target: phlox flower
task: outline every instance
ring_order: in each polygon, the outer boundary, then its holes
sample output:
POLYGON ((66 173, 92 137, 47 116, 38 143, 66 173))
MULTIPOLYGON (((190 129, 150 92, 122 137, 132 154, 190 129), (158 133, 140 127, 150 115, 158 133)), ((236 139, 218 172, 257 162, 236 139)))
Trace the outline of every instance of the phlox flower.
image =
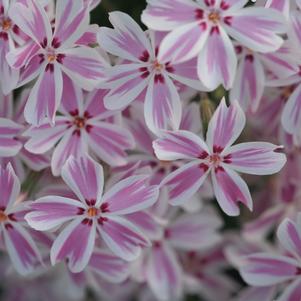
POLYGON ((24 147, 29 151, 36 154, 42 154, 54 148, 51 161, 51 166, 52 172, 56 177, 60 174, 62 166, 71 155, 77 158, 88 153, 92 153, 110 165, 115 166, 123 165, 127 163, 127 155, 125 150, 134 148, 134 139, 129 131, 114 123, 114 118, 120 113, 117 111, 110 111, 104 108, 103 100, 108 91, 101 89, 85 93, 72 82, 65 74, 63 77, 64 86, 62 94, 63 98, 59 111, 61 114, 55 118, 55 125, 51 126, 46 119, 39 127, 34 126, 30 127, 23 135, 29 138, 24 147))
POLYGON ((207 133, 206 142, 196 135, 190 132, 186 131, 167 132, 163 137, 156 140, 153 144, 156 155, 160 160, 171 161, 181 159, 190 161, 169 175, 163 180, 162 185, 169 185, 169 192, 170 204, 174 205, 178 205, 184 202, 196 192, 210 173, 212 180, 214 193, 220 206, 227 215, 238 215, 239 211, 238 202, 241 202, 252 211, 252 199, 247 185, 237 172, 259 175, 266 175, 278 172, 284 165, 286 161, 286 156, 276 151, 281 147, 265 142, 252 142, 242 143, 232 146, 244 128, 246 120, 243 112, 238 104, 234 103, 227 107, 224 98, 218 107, 209 123, 207 133))
POLYGON ((51 249, 50 255, 52 264, 67 258, 69 267, 72 272, 81 272, 88 264, 94 249, 95 241, 99 235, 110 249, 118 256, 129 261, 136 259, 139 255, 142 247, 149 246, 150 242, 141 231, 123 216, 142 210, 154 204, 158 196, 158 186, 147 186, 147 176, 142 175, 130 177, 116 184, 103 195, 104 176, 102 166, 87 157, 82 157, 77 160, 71 157, 66 163, 62 171, 62 178, 76 195, 78 199, 56 196, 48 196, 40 198, 31 204, 32 212, 28 213, 25 217, 30 226, 37 230, 44 231, 50 230, 67 223, 55 240, 51 249))
POLYGON ((257 253, 249 255, 244 258, 239 270, 244 280, 249 284, 253 286, 265 286, 263 287, 273 286, 286 283, 285 284, 284 288, 282 287, 280 296, 278 300, 283 301, 288 301, 299 300, 301 293, 301 256, 300 249, 301 251, 300 214, 295 222, 289 219, 285 219, 280 225, 277 232, 278 239, 285 252, 283 255, 264 253, 257 253))
POLYGON ((183 62, 197 56, 198 60, 197 65, 199 78, 208 89, 213 90, 221 84, 227 89, 232 88, 237 65, 237 60, 234 48, 230 37, 252 50, 264 53, 277 50, 281 45, 284 40, 277 34, 285 32, 284 18, 280 13, 273 9, 258 7, 244 7, 248 0, 199 0, 195 1, 189 0, 148 0, 148 5, 142 16, 142 21, 151 29, 162 31, 171 31, 162 42, 160 56, 163 60, 167 57, 172 61, 183 62))
POLYGON ((110 15, 110 20, 115 29, 101 27, 98 37, 99 44, 107 51, 123 59, 122 63, 114 66, 108 70, 106 85, 110 90, 109 94, 105 98, 105 106, 109 109, 119 109, 124 108, 140 96, 144 101, 144 117, 147 125, 151 131, 157 133, 163 129, 178 129, 181 121, 182 110, 182 106, 176 84, 178 82, 198 90, 206 90, 202 85, 198 79, 196 71, 196 60, 191 60, 185 63, 174 61, 171 64, 171 57, 166 56, 164 59, 160 56, 160 50, 162 37, 162 33, 154 32, 144 32, 134 20, 126 14, 121 12, 112 12, 110 15))
POLYGON ((41 256, 37 247, 29 232, 26 228, 26 223, 23 216, 28 212, 28 208, 22 203, 17 202, 20 191, 20 183, 10 163, 5 167, 0 167, 0 191, 1 195, 0 208, 0 229, 5 247, 11 260, 13 266, 21 275, 26 275, 34 271, 35 267, 42 261, 41 256))
POLYGON ((23 85, 38 77, 36 82, 32 89, 28 100, 24 110, 25 120, 32 124, 38 125, 47 117, 50 123, 54 123, 55 113, 62 99, 63 82, 62 78, 64 74, 71 78, 82 88, 89 90, 95 88, 104 77, 104 71, 105 61, 95 49, 83 45, 79 46, 75 43, 84 33, 88 29, 89 17, 89 6, 84 5, 82 0, 74 1, 70 0, 66 1, 62 0, 57 1, 56 7, 54 33, 52 30, 52 26, 44 8, 40 5, 38 1, 28 0, 24 3, 17 2, 9 9, 9 14, 14 23, 18 25, 31 39, 25 45, 14 50, 8 53, 7 59, 12 68, 18 69, 22 69, 22 76, 19 85, 23 85))

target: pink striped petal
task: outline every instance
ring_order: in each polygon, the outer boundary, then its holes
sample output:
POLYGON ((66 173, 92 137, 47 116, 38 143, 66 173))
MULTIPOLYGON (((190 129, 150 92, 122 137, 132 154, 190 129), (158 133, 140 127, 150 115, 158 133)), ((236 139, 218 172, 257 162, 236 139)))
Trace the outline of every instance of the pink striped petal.
POLYGON ((51 163, 51 169, 54 176, 59 176, 62 170, 63 166, 71 155, 76 158, 80 158, 80 157, 85 155, 87 151, 86 149, 87 147, 81 133, 76 132, 72 129, 67 130, 63 137, 56 147, 53 153, 51 163))
POLYGON ((30 207, 32 210, 30 213, 26 214, 25 218, 29 225, 33 228, 40 231, 47 231, 53 229, 74 218, 77 216, 81 208, 84 208, 83 204, 78 201, 64 197, 56 196, 47 196, 38 199, 31 203, 30 207))
POLYGON ((132 136, 129 131, 117 125, 104 122, 96 121, 90 123, 91 127, 88 133, 88 142, 90 146, 97 156, 103 160, 107 163, 112 166, 119 166, 127 164, 127 155, 126 150, 133 149, 135 144, 132 136))
POLYGON ((286 287, 284 291, 281 295, 277 301, 296 301, 300 299, 301 293, 301 280, 299 279, 298 279, 293 282, 287 287, 286 287))
POLYGON ((221 1, 217 1, 217 3, 219 3, 220 8, 225 10, 233 12, 239 10, 245 6, 248 2, 248 0, 223 0, 221 1))
POLYGON ((245 125, 246 119, 244 113, 240 107, 237 102, 232 103, 228 108, 225 102, 223 98, 210 121, 208 126, 207 137, 207 144, 212 151, 214 147, 219 147, 223 149, 231 145, 238 138, 242 131, 245 125))
POLYGON ((159 61, 166 62, 180 63, 191 59, 197 56, 200 52, 204 46, 208 38, 209 32, 207 24, 204 22, 195 21, 192 19, 192 23, 187 24, 175 29, 164 38, 160 46, 158 56, 159 61))
POLYGON ((95 251, 92 255, 88 265, 91 271, 101 276, 104 280, 115 283, 120 283, 126 280, 129 275, 129 267, 128 263, 116 256, 104 251, 95 251))
POLYGON ((96 232, 96 228, 94 224, 85 223, 85 219, 77 218, 66 227, 58 236, 54 242, 50 252, 51 262, 53 266, 58 262, 68 258, 68 266, 72 273, 77 273, 82 272, 88 264, 90 260, 94 248, 95 242, 96 232))
POLYGON ((181 296, 183 288, 182 285, 182 279, 181 270, 177 259, 173 251, 169 247, 164 244, 162 244, 153 247, 151 252, 149 256, 146 268, 146 278, 149 285, 154 295, 160 300, 177 300, 181 296))
POLYGON ((73 157, 69 158, 67 162, 64 166, 62 170, 62 177, 65 182, 72 190, 83 203, 93 200, 97 203, 101 198, 103 189, 104 179, 102 166, 86 156, 76 159, 73 157))
POLYGON ((30 37, 38 44, 43 43, 45 38, 49 46, 50 40, 52 36, 52 32, 50 22, 46 12, 42 6, 38 1, 31 0, 27 0, 26 3, 15 3, 10 7, 9 14, 10 17, 17 26, 25 33, 30 37))
POLYGON ((199 112, 199 105, 196 103, 192 102, 187 105, 183 108, 182 118, 181 122, 180 127, 181 130, 190 131, 194 133, 202 133, 203 131, 202 126, 202 122, 199 117, 200 117, 199 112))
POLYGON ((278 228, 277 232, 277 236, 279 240, 285 249, 298 258, 299 256, 301 259, 301 234, 300 230, 296 224, 292 221, 287 218, 282 221, 282 222, 278 228))
POLYGON ((180 26, 191 22, 196 14, 198 9, 200 8, 195 2, 187 0, 153 0, 148 2, 148 6, 144 11, 142 15, 142 22, 146 24, 150 28, 160 31, 164 30, 168 31, 180 26))
POLYGON ((158 139, 153 142, 153 146, 155 153, 159 160, 167 161, 171 161, 181 159, 189 159, 200 158, 204 155, 208 154, 208 149, 205 143, 200 137, 193 133, 188 131, 179 130, 174 132, 165 132, 162 138, 158 139))
POLYGON ((240 10, 232 15, 229 25, 225 24, 224 25, 229 34, 245 46, 255 51, 264 52, 262 53, 276 51, 283 43, 283 39, 277 34, 286 32, 284 16, 282 14, 273 9, 264 9, 257 7, 253 7, 240 10), (251 27, 254 30, 250 30, 251 27))
POLYGON ((177 249, 190 251, 191 250, 195 250, 206 249, 214 246, 220 241, 221 237, 218 235, 217 230, 221 225, 221 220, 216 216, 212 214, 204 213, 206 214, 186 214, 182 215, 173 222, 167 229, 165 233, 166 240, 171 243, 171 245, 177 249))
POLYGON ((290 16, 290 24, 289 37, 291 37, 293 42, 295 42, 295 43, 298 48, 301 42, 301 32, 300 34, 301 26, 301 17, 299 12, 292 12, 290 16))
POLYGON ((247 54, 241 58, 238 68, 233 86, 230 92, 230 99, 233 101, 238 101, 244 111, 256 112, 263 94, 265 81, 265 75, 263 66, 257 55, 247 54))
POLYGON ((294 134, 298 132, 301 126, 301 85, 300 83, 291 95, 286 103, 284 108, 282 112, 281 121, 282 125, 287 132, 291 134, 294 134))
POLYGON ((163 180, 162 185, 167 185, 169 192, 169 203, 173 205, 178 205, 183 203, 195 194, 203 183, 206 178, 208 174, 207 167, 201 163, 197 161, 193 161, 193 162, 186 164, 170 174, 163 180))
POLYGON ((89 10, 84 5, 83 0, 72 1, 74 0, 58 0, 56 4, 55 23, 55 27, 54 38, 59 44, 60 42, 60 47, 65 48, 65 49, 71 46, 83 35, 85 31, 88 27, 89 21, 89 10))
POLYGON ((68 120, 67 118, 59 115, 56 119, 56 123, 53 127, 47 122, 42 124, 38 127, 31 127, 22 135, 30 138, 25 144, 25 148, 30 152, 36 154, 42 154, 46 152, 56 145, 58 141, 62 138, 68 126, 67 122, 68 120))
POLYGON ((20 225, 16 223, 11 224, 7 223, 3 232, 4 242, 6 247, 12 263, 17 272, 22 275, 26 275, 33 272, 35 268, 41 261, 41 257, 37 248, 33 240, 25 229, 20 225))
POLYGON ((55 114, 58 108, 59 104, 61 100, 62 92, 62 74, 60 68, 57 64, 53 64, 53 70, 46 67, 45 71, 41 73, 37 81, 32 89, 27 102, 24 111, 25 120, 31 124, 38 125, 43 121, 45 117, 48 119, 49 123, 54 123, 55 118, 55 114))
POLYGON ((253 287, 245 289, 240 295, 239 293, 239 298, 235 301, 259 301, 257 300, 264 301, 271 301, 275 295, 276 293, 275 287, 271 286, 273 287, 253 287))
POLYGON ((121 65, 117 65, 109 69, 108 70, 108 79, 107 84, 111 91, 106 95, 104 100, 105 104, 105 107, 111 110, 115 110, 123 108, 127 106, 133 101, 144 91, 148 84, 150 77, 149 71, 140 71, 141 64, 123 64, 121 65))
POLYGON ((270 143, 262 142, 251 142, 247 143, 243 143, 232 146, 228 149, 226 153, 229 154, 231 163, 228 164, 234 169, 240 172, 251 174, 262 175, 267 175, 276 173, 280 171, 283 167, 286 162, 286 155, 275 151, 282 147, 280 147, 270 143))
POLYGON ((0 189, 1 193, 0 204, 1 210, 5 210, 7 207, 8 209, 12 208, 14 203, 15 203, 20 192, 20 183, 18 178, 15 173, 14 169, 10 163, 8 163, 5 168, 1 167, 0 168, 0 189))
POLYGON ((63 83, 62 100, 61 105, 59 109, 64 115, 78 115, 74 112, 78 112, 79 116, 83 114, 83 101, 84 97, 83 92, 69 77, 64 74, 63 75, 63 83))
POLYGON ((143 210, 153 205, 158 199, 159 191, 157 186, 149 186, 148 184, 149 176, 141 175, 137 176, 132 176, 125 179, 116 184, 105 193, 102 200, 102 204, 107 204, 109 212, 115 215, 120 215, 127 214, 143 210))
POLYGON ((103 239, 112 252, 121 258, 127 261, 131 261, 136 260, 139 256, 141 252, 141 248, 150 246, 150 242, 142 233, 138 228, 131 223, 125 219, 117 216, 110 215, 98 228, 103 239))
POLYGON ((296 275, 298 262, 288 257, 277 255, 272 255, 264 253, 260 253, 258 254, 250 255, 246 257, 246 261, 240 269, 240 273, 246 283, 255 286, 268 286, 284 282, 293 279, 296 275))
POLYGON ((237 60, 234 48, 230 39, 223 28, 215 26, 217 27, 212 27, 207 42, 200 53, 198 57, 198 74, 201 81, 208 89, 213 90, 217 88, 221 84, 227 89, 231 88, 233 84, 237 63, 237 60))
POLYGON ((239 215, 240 211, 239 206, 239 201, 250 209, 248 210, 252 210, 253 205, 251 196, 247 185, 243 179, 235 172, 230 169, 220 168, 213 172, 212 171, 212 175, 213 187, 216 198, 221 208, 226 214, 231 216, 235 216, 239 215))
POLYGON ((290 9, 290 1, 284 0, 267 0, 265 6, 266 7, 275 9, 282 13, 284 16, 288 18, 289 17, 290 9))
POLYGON ((87 45, 85 46, 97 44, 97 34, 99 31, 99 26, 96 24, 92 24, 90 25, 89 25, 87 30, 85 30, 84 34, 76 41, 76 45, 87 45))
POLYGON ((145 101, 144 110, 145 121, 148 127, 152 132, 157 133, 163 130, 178 130, 181 121, 182 107, 181 103, 180 98, 175 85, 168 75, 164 73, 158 75, 154 74, 151 80, 148 85, 145 101))
POLYGON ((63 72, 67 74, 73 81, 77 83, 79 87, 89 91, 97 87, 105 78, 105 68, 106 64, 104 60, 96 50, 85 46, 80 46, 78 47, 64 50, 61 52, 64 56, 61 66, 63 72))
POLYGON ((149 57, 152 53, 151 45, 145 34, 136 22, 128 15, 122 12, 116 11, 109 14, 110 21, 114 27, 114 29, 107 28, 101 27, 99 32, 98 39, 99 44, 107 51, 121 58, 136 62, 142 62, 141 58, 145 53, 149 57))

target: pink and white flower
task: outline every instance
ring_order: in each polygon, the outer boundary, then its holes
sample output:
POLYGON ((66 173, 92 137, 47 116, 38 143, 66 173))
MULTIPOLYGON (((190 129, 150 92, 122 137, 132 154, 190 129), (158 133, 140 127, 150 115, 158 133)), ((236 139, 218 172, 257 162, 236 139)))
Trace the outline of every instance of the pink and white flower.
POLYGON ((13 22, 19 26, 31 39, 25 45, 14 50, 8 53, 7 59, 12 68, 18 69, 22 69, 22 77, 21 75, 19 86, 23 85, 38 77, 37 81, 33 87, 24 110, 25 118, 31 124, 38 125, 47 117, 50 123, 54 123, 55 115, 62 98, 63 83, 61 75, 65 74, 73 80, 83 89, 91 90, 97 86, 104 78, 104 68, 106 64, 104 60, 96 50, 85 46, 77 46, 76 42, 84 33, 87 30, 89 21, 89 7, 83 4, 83 0, 74 1, 70 0, 66 1, 62 0, 56 2, 55 28, 53 33, 47 13, 38 1, 28 0, 25 2, 20 2, 16 3, 10 8, 9 15, 13 22))
POLYGON ((155 141, 153 145, 156 155, 160 160, 171 161, 181 159, 189 160, 189 162, 174 172, 169 175, 163 180, 162 185, 169 185, 169 192, 170 204, 175 205, 179 205, 192 196, 201 186, 210 172, 215 195, 220 206, 227 215, 238 215, 239 211, 238 202, 241 202, 252 211, 252 199, 247 185, 237 172, 259 175, 268 175, 278 172, 284 165, 286 161, 286 156, 276 151, 281 147, 265 142, 255 142, 243 143, 231 146, 239 136, 245 125, 245 115, 237 103, 234 103, 227 107, 224 99, 222 100, 209 123, 206 142, 196 135, 190 132, 185 131, 167 132, 162 138, 155 141))
POLYGON ((159 55, 161 59, 168 57, 172 61, 183 62, 197 56, 198 58, 198 74, 201 81, 208 89, 213 90, 221 84, 227 89, 232 87, 236 70, 237 60, 231 37, 252 50, 264 53, 277 50, 281 45, 284 40, 277 34, 285 32, 284 20, 282 14, 273 9, 258 7, 243 7, 249 1, 245 0, 236 1, 230 0, 200 0, 196 1, 188 0, 148 0, 148 5, 142 16, 142 21, 151 29, 158 30, 171 31, 162 42, 159 55))
POLYGON ((60 174, 62 166, 71 155, 77 158, 91 152, 105 162, 112 166, 119 166, 127 163, 127 155, 125 151, 134 147, 134 141, 130 132, 118 125, 114 123, 114 118, 120 113, 117 111, 110 111, 104 108, 103 100, 108 91, 101 89, 93 91, 87 94, 77 87, 74 84, 65 74, 63 77, 64 86, 62 94, 63 98, 59 111, 61 115, 55 118, 55 125, 51 126, 46 119, 39 127, 31 126, 23 135, 30 138, 25 145, 26 149, 35 154, 42 154, 54 148, 51 163, 52 172, 56 177, 60 174))
POLYGON ((158 186, 147 186, 147 176, 136 176, 130 177, 116 184, 103 195, 104 176, 102 166, 87 157, 83 157, 77 160, 71 157, 63 168, 62 177, 66 183, 76 195, 78 199, 55 196, 48 196, 40 198, 31 204, 32 212, 28 213, 25 217, 30 226, 37 230, 44 231, 50 230, 67 223, 56 239, 51 249, 51 261, 53 265, 59 261, 68 258, 68 266, 72 272, 81 272, 88 264, 94 249, 95 241, 99 235, 110 249, 118 256, 128 261, 134 260, 139 256, 142 247, 150 246, 150 242, 134 224, 128 221, 124 216, 144 209, 154 204, 158 196, 158 186))
POLYGON ((156 133, 163 129, 168 129, 177 130, 180 126, 182 111, 182 106, 176 84, 178 82, 198 90, 206 90, 199 81, 196 70, 196 60, 190 60, 184 63, 174 60, 171 64, 171 55, 164 58, 159 55, 160 51, 162 37, 162 33, 156 33, 152 31, 145 33, 133 19, 126 14, 119 12, 110 13, 110 20, 115 29, 101 27, 98 37, 99 44, 107 51, 125 60, 108 70, 108 80, 105 82, 110 90, 109 94, 105 97, 105 106, 109 109, 119 109, 124 108, 136 99, 142 94, 144 101, 144 115, 145 121, 150 130, 156 133))
POLYGON ((20 183, 11 165, 9 164, 4 168, 0 166, 0 191, 1 195, 0 210, 0 229, 5 247, 15 269, 22 275, 26 275, 33 272, 37 265, 41 264, 41 256, 35 243, 30 235, 28 230, 26 230, 26 223, 23 216, 28 212, 28 208, 22 203, 17 203, 18 198, 20 191, 20 183))

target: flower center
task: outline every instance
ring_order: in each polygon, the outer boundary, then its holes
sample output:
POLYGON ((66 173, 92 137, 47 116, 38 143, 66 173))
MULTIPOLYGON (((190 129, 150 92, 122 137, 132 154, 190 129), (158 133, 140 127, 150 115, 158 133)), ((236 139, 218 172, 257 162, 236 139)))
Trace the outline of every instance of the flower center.
POLYGON ((161 72, 163 70, 164 66, 160 63, 159 64, 158 60, 155 60, 154 65, 153 63, 154 68, 157 72, 161 72))
POLYGON ((220 20, 220 16, 219 12, 215 11, 211 11, 213 12, 209 13, 208 18, 209 21, 215 24, 217 24, 220 20))
POLYGON ((4 211, 1 210, 0 213, 0 222, 4 222, 8 220, 8 216, 6 215, 4 211))
POLYGON ((76 117, 74 120, 74 125, 78 128, 80 129, 85 127, 85 118, 80 117, 76 117))
POLYGON ((3 19, 1 24, 3 31, 7 31, 11 28, 12 24, 11 20, 7 19, 3 19))
POLYGON ((88 216, 90 217, 94 217, 98 215, 98 209, 94 207, 90 207, 87 211, 88 216))
POLYGON ((209 161, 212 165, 217 166, 221 163, 221 157, 217 154, 212 154, 211 156, 210 154, 209 161))

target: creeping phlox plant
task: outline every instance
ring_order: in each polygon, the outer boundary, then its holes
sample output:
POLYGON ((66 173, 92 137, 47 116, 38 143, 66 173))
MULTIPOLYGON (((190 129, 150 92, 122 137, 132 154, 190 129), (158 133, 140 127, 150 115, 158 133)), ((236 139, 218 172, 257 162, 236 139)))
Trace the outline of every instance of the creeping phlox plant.
MULTIPOLYGON (((301 301, 301 0, 147 0, 139 18, 118 10, 117 1, 109 0, 0 0, 0 264, 1 268, 0 299, 7 301, 80 301, 93 300, 116 301, 276 301, 301 301), (101 8, 107 11, 109 20, 103 20, 99 13, 101 8), (91 12, 98 23, 90 24, 91 12)), ((129 0, 134 8, 137 2, 129 0)))

